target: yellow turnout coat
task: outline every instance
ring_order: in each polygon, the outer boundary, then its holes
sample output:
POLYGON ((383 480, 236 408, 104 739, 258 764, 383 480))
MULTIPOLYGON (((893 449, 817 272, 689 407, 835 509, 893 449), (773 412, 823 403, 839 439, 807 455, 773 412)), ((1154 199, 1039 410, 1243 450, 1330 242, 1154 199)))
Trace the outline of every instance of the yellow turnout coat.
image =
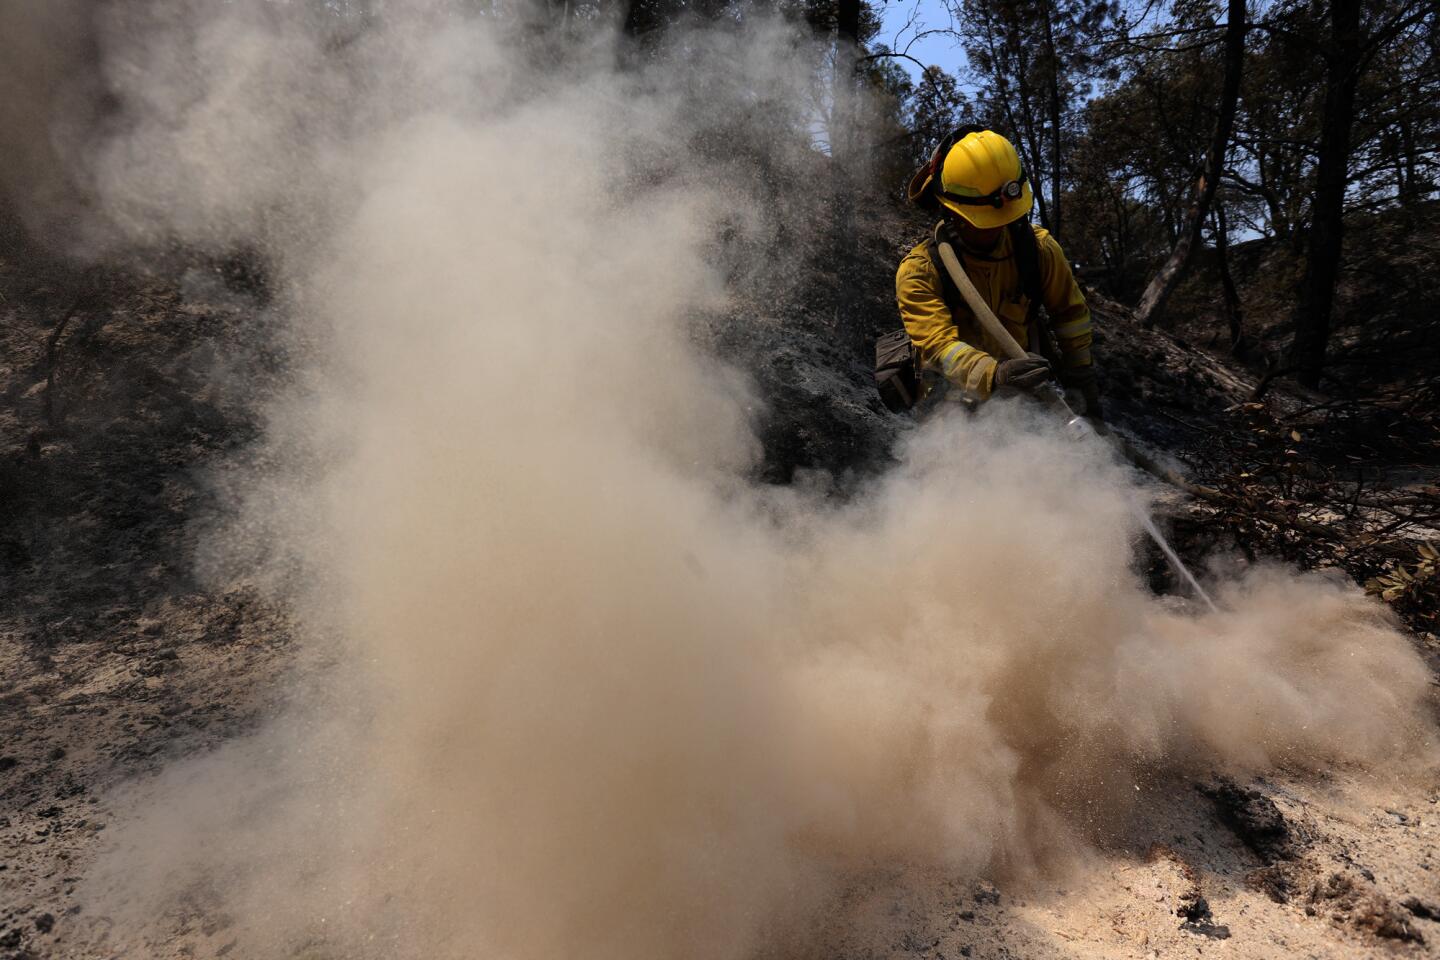
MULTIPOLYGON (((981 400, 989 397, 1001 347, 988 336, 963 301, 947 303, 938 255, 931 240, 916 245, 899 265, 896 277, 896 295, 903 322, 927 369, 936 370, 967 395, 981 400)), ((1090 312, 1059 244, 1044 228, 1033 226, 1039 253, 1040 290, 1052 333, 1060 349, 1062 369, 1090 366, 1092 330, 1090 312)), ((974 252, 952 238, 952 245, 969 278, 1003 324, 1023 347, 1034 349, 1028 324, 1029 298, 1025 295, 1008 230, 992 251, 974 252)), ((936 243, 943 226, 936 227, 936 243)))

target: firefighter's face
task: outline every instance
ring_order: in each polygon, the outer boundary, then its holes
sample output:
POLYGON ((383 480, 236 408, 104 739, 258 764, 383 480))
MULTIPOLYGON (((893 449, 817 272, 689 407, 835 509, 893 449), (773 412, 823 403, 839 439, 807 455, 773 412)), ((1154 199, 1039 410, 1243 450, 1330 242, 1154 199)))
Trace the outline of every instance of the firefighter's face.
POLYGON ((973 249, 986 250, 993 248, 998 242, 1005 229, 1003 226, 985 229, 975 227, 962 218, 954 215, 951 219, 963 243, 973 249))

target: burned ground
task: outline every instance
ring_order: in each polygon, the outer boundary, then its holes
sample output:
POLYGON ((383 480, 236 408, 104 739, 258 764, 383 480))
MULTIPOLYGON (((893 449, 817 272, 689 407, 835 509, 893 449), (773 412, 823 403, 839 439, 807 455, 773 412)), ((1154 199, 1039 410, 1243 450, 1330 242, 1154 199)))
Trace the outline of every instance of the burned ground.
POLYGON ((241 582, 218 587, 196 576, 195 545, 205 524, 217 520, 219 505, 206 471, 256 437, 255 409, 231 390, 242 379, 257 386, 274 376, 279 362, 263 349, 263 311, 252 297, 230 290, 214 264, 182 265, 153 273, 135 268, 73 269, 30 251, 14 251, 0 262, 5 367, 4 454, 0 466, 3 511, 0 719, 0 938, 8 956, 44 956, 69 949, 79 908, 70 898, 84 859, 106 827, 105 790, 178 757, 206 749, 248 728, 276 692, 272 681, 284 666, 290 631, 284 612, 241 582))
MULTIPOLYGON (((234 570, 208 571, 197 553, 205 533, 229 518, 217 470, 245 459, 259 434, 261 401, 285 379, 288 360, 258 273, 230 262, 190 261, 80 268, 17 245, 0 263, 0 314, 6 359, 0 469, 4 513, 0 565, 5 603, 0 625, 0 958, 107 956, 108 923, 75 898, 75 885, 105 841, 109 790, 248 731, 288 694, 282 680, 295 657, 284 599, 234 570)), ((1282 770, 1257 783, 1160 779, 1136 784, 1137 814, 1090 855, 1108 866, 1050 880, 996 878, 997 885, 883 871, 856 878, 806 944, 785 944, 788 955, 967 957, 1165 956, 1223 940, 1237 956, 1389 956, 1440 942, 1440 862, 1435 861, 1440 787, 1423 770, 1403 789, 1375 784, 1359 771, 1337 770, 1321 781, 1282 770)), ((1255 398, 1265 371, 1175 332, 1136 330, 1122 308, 1094 295, 1111 420, 1138 444, 1175 464, 1214 498, 1170 497, 1167 522, 1191 561, 1217 553, 1236 565, 1271 556, 1310 567, 1337 566, 1359 582, 1412 571, 1385 599, 1412 628, 1415 645, 1435 661, 1433 583, 1417 577, 1436 527, 1435 413, 1403 397, 1339 406, 1276 382, 1255 398), (1390 434, 1376 423, 1405 423, 1390 434)), ((845 313, 796 301, 771 306, 763 335, 727 341, 724 319, 709 318, 706 337, 750 371, 768 405, 757 414, 767 482, 828 475, 837 497, 885 464, 891 442, 908 424, 880 408, 867 382, 869 336, 891 322, 887 276, 902 237, 860 256, 865 308, 845 313)), ((147 945, 151 956, 237 956, 224 916, 165 917, 166 936, 147 945)), ((1163 565, 1151 558, 1156 587, 1167 586, 1163 565)))

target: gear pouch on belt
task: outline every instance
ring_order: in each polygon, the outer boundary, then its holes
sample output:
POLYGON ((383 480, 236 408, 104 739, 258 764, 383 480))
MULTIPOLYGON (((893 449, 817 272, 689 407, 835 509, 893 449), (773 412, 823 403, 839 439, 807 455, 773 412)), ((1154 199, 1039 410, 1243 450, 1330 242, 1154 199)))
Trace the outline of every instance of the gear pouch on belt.
POLYGON ((875 380, 878 392, 884 405, 893 412, 903 412, 912 408, 920 398, 921 392, 918 352, 905 329, 899 329, 883 335, 876 342, 875 380))

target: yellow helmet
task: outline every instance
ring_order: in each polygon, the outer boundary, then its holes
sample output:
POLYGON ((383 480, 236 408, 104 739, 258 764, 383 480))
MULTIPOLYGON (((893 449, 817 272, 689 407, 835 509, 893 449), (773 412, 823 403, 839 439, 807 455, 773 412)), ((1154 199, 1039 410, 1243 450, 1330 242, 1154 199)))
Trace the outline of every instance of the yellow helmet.
POLYGON ((1033 204, 1033 192, 1014 146, 1004 137, 991 130, 972 130, 961 133, 945 154, 939 172, 939 182, 934 188, 941 204, 979 229, 988 229, 1005 225, 1029 213, 1033 204))

